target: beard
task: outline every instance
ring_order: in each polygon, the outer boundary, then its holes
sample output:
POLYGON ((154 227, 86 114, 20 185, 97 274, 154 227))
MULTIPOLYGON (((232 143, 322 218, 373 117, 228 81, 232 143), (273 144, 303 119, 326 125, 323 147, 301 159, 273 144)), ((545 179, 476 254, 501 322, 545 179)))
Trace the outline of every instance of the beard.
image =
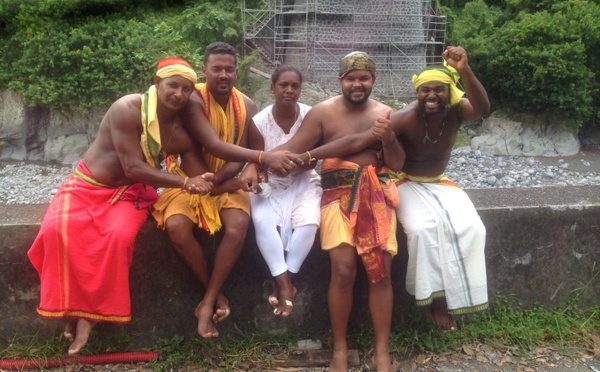
POLYGON ((358 90, 346 92, 343 92, 343 95, 346 100, 350 103, 354 105, 360 105, 366 102, 369 98, 371 91, 369 90, 365 90, 362 89, 358 90), (357 98, 353 97, 353 93, 357 91, 358 91, 364 94, 359 98, 357 98))

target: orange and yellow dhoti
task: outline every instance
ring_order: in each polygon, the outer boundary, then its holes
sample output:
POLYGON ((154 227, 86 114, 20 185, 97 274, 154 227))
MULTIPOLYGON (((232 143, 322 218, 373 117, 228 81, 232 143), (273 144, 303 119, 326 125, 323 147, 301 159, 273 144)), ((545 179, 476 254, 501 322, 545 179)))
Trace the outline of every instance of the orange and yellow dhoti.
POLYGON ((382 279, 385 275, 385 266, 383 262, 383 250, 393 255, 397 254, 396 221, 395 209, 398 204, 398 197, 394 186, 389 179, 386 169, 377 169, 371 165, 361 167, 354 163, 338 159, 327 159, 323 161, 321 170, 323 193, 321 205, 321 246, 325 251, 338 247, 341 243, 356 247, 371 281, 376 282, 382 279))

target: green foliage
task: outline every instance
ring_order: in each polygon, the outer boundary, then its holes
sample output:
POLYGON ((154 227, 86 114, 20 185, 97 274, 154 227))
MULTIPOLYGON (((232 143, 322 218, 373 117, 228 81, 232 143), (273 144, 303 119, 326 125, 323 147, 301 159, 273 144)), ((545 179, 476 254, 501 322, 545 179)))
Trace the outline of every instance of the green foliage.
POLYGON ((249 68, 260 61, 260 50, 253 50, 253 51, 242 59, 238 58, 238 73, 236 83, 236 87, 250 97, 265 84, 265 79, 262 77, 257 77, 253 76, 249 68))
POLYGON ((187 8, 177 5, 185 1, 76 0, 6 0, 0 6, 0 46, 0 87, 13 90, 21 95, 30 106, 40 105, 59 110, 87 113, 92 107, 106 107, 118 97, 126 94, 145 91, 151 83, 157 61, 161 58, 175 55, 185 58, 194 66, 201 67, 203 49, 208 42, 219 40, 236 40, 240 28, 236 0, 221 0, 217 5, 207 1, 187 8))
POLYGON ((455 16, 450 42, 465 46, 469 54, 469 61, 494 101, 519 111, 538 112, 548 112, 562 119, 572 119, 578 127, 592 119, 599 104, 598 94, 600 90, 600 63, 597 52, 600 45, 600 4, 585 0, 540 1, 524 0, 507 0, 504 8, 489 6, 482 0, 474 0, 464 5, 464 9, 455 16))
MULTIPOLYGON (((184 19, 183 30, 190 39, 203 40, 205 44, 201 45, 201 49, 212 42, 221 41, 227 42, 233 45, 239 44, 239 36, 241 32, 241 28, 240 13, 238 8, 233 7, 234 11, 228 11, 224 9, 232 9, 231 1, 224 0, 220 0, 216 2, 206 2, 186 8, 183 12, 184 19)), ((199 53, 203 53, 203 51, 198 50, 199 53)))

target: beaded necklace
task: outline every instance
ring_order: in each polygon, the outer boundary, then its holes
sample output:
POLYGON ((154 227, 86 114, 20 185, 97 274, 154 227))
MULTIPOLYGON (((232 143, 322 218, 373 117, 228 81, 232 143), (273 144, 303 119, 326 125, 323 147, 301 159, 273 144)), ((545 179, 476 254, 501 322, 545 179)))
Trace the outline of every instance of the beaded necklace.
POLYGON ((425 116, 424 112, 422 112, 422 116, 425 123, 425 135, 423 139, 423 144, 425 144, 429 142, 433 144, 437 143, 440 139, 443 133, 445 126, 447 115, 447 109, 445 109, 442 121, 442 123, 440 131, 436 140, 432 140, 429 136, 428 129, 428 121, 425 116))

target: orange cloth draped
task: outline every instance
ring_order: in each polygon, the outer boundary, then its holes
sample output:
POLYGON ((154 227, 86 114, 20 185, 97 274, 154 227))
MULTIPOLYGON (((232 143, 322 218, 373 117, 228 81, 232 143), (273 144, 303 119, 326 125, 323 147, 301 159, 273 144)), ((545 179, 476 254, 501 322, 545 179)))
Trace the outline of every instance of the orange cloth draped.
POLYGON ((338 159, 325 159, 321 166, 323 194, 321 206, 322 208, 333 202, 339 201, 341 213, 348 222, 356 247, 371 281, 377 282, 385 277, 386 273, 383 256, 390 233, 391 222, 394 217, 393 210, 398 204, 398 197, 394 186, 390 187, 391 183, 387 174, 387 169, 377 169, 371 165, 361 167, 354 163, 338 159))
POLYGON ((128 323, 131 319, 129 284, 129 270, 131 265, 135 238, 148 216, 147 209, 137 209, 135 205, 144 205, 151 202, 157 193, 149 192, 146 185, 136 184, 129 188, 124 187, 116 188, 96 182, 81 160, 77 169, 62 186, 51 202, 34 243, 28 252, 29 259, 38 272, 41 280, 41 299, 37 311, 40 317, 54 319, 76 317, 98 322, 128 323), (137 190, 140 195, 132 195, 137 190))
MULTIPOLYGON (((217 103, 204 83, 198 83, 195 87, 204 102, 204 113, 215 130, 221 141, 237 145, 240 144, 244 131, 246 120, 246 109, 242 93, 233 87, 225 110, 217 103)), ((227 161, 216 157, 204 148, 203 155, 210 172, 217 172, 227 161)))

